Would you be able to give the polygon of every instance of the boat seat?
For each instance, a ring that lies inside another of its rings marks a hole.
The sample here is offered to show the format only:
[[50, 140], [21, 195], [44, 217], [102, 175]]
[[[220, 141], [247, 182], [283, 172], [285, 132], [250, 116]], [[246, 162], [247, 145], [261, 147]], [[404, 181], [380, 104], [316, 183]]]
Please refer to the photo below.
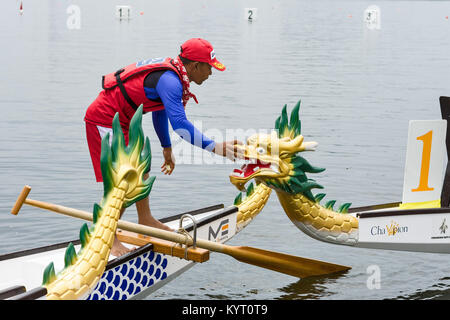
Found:
[[0, 300], [4, 300], [16, 295], [20, 294], [25, 292], [26, 290], [25, 286], [21, 285], [17, 285], [15, 286], [9, 287], [0, 291]]
[[47, 289], [44, 287], [38, 287], [31, 290], [20, 293], [11, 297], [10, 300], [35, 300], [44, 297], [47, 293]]

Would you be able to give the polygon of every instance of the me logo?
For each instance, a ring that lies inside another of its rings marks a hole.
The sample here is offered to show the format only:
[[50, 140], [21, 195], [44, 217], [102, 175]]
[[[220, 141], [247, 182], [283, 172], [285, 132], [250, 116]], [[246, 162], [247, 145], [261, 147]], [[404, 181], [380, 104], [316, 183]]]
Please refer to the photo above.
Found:
[[225, 219], [220, 222], [219, 227], [215, 231], [210, 225], [208, 233], [208, 240], [211, 241], [211, 240], [220, 241], [226, 238], [227, 238], [228, 231], [229, 225], [229, 219]]

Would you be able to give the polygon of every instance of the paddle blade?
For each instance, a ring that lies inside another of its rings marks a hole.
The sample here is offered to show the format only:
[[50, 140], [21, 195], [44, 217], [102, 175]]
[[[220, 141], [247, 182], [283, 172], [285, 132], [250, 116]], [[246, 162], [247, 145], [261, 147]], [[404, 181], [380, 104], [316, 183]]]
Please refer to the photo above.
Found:
[[241, 246], [231, 247], [233, 246], [225, 246], [226, 248], [223, 252], [242, 262], [290, 275], [296, 277], [301, 278], [331, 274], [349, 270], [351, 267], [339, 265], [311, 259], [304, 258], [286, 254], [259, 249], [251, 247]]

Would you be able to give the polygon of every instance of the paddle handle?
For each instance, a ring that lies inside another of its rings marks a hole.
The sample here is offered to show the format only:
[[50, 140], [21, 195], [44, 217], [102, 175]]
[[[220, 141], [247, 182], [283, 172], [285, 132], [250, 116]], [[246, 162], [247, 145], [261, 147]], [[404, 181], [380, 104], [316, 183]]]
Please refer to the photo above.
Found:
[[35, 200], [31, 199], [26, 199], [31, 190], [31, 187], [26, 185], [23, 189], [18, 198], [14, 206], [11, 211], [12, 214], [17, 215], [21, 208], [24, 203], [29, 205], [48, 210], [52, 211], [66, 215], [79, 218], [86, 220], [93, 221], [93, 216], [91, 213], [80, 210], [75, 209], [62, 206], [40, 201]]
[[11, 211], [12, 214], [17, 215], [31, 190], [31, 187], [27, 185], [26, 185], [21, 192], [18, 197]]

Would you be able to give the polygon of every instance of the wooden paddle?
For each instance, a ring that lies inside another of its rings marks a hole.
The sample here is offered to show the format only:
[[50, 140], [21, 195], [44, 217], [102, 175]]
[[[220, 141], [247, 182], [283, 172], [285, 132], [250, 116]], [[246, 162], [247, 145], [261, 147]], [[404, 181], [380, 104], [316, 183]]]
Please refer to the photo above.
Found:
[[[295, 256], [246, 246], [232, 246], [206, 240], [202, 239], [197, 239], [196, 246], [213, 251], [229, 255], [241, 262], [268, 269], [301, 278], [324, 275], [346, 271], [352, 268], [349, 267]], [[29, 199], [27, 197], [31, 189], [29, 186], [25, 186], [18, 198], [11, 212], [12, 214], [17, 215], [23, 203], [33, 206], [70, 216], [90, 221], [94, 220], [91, 213], [45, 202]], [[118, 228], [182, 244], [192, 245], [192, 240], [181, 234], [130, 222], [118, 220]]]

